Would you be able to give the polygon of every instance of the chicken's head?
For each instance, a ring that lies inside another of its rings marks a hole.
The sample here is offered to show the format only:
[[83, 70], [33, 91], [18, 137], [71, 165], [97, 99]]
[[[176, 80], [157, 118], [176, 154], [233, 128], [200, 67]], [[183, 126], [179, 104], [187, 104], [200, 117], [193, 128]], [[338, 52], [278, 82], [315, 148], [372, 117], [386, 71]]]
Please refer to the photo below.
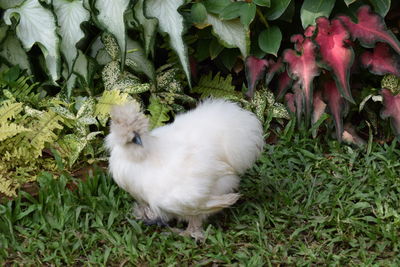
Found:
[[106, 144], [109, 149], [113, 149], [116, 145], [127, 149], [134, 154], [135, 158], [143, 153], [146, 145], [146, 140], [149, 132], [148, 128], [149, 124], [148, 118], [140, 111], [140, 105], [136, 102], [130, 102], [126, 104], [113, 107], [111, 111], [111, 120], [110, 133], [107, 138]]

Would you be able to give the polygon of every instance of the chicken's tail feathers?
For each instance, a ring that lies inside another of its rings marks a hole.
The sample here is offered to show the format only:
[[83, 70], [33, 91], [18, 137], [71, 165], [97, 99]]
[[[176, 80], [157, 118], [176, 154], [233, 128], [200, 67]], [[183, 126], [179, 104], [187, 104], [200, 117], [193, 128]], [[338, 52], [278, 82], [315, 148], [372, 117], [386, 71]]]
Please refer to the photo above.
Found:
[[214, 196], [209, 199], [206, 203], [204, 209], [210, 212], [217, 211], [230, 206], [237, 202], [241, 195], [237, 193], [228, 193], [230, 194], [226, 194], [218, 196]]

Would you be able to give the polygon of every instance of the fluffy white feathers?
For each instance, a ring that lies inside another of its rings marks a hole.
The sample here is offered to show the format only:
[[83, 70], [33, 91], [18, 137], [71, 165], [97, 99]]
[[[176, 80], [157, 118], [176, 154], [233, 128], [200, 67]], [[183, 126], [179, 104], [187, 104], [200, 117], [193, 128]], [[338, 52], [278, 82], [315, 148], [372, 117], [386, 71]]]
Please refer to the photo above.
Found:
[[110, 163], [109, 167], [114, 179], [119, 186], [130, 193], [139, 203], [138, 212], [141, 218], [154, 219], [158, 217], [165, 221], [173, 217], [189, 221], [188, 233], [195, 237], [199, 232], [202, 220], [211, 214], [235, 203], [239, 195], [232, 192], [238, 187], [239, 181], [238, 174], [242, 173], [253, 164], [261, 152], [264, 144], [262, 126], [254, 114], [241, 108], [236, 104], [223, 100], [214, 100], [210, 99], [203, 102], [195, 109], [177, 116], [173, 123], [156, 129], [152, 131], [148, 131], [148, 121], [144, 114], [140, 112], [140, 107], [135, 103], [115, 107], [111, 114], [112, 119], [110, 133], [106, 139], [106, 145], [110, 151]]

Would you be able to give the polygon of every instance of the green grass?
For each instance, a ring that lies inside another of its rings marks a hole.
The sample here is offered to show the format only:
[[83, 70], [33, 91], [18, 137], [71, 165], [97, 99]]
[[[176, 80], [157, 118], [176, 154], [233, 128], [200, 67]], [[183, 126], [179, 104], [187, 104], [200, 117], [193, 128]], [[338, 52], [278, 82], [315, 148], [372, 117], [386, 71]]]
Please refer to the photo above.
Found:
[[[82, 182], [63, 175], [57, 181], [47, 174], [39, 177], [40, 193], [34, 197], [22, 192], [18, 198], [0, 206], [0, 261], [7, 264], [40, 266], [44, 265], [109, 266], [198, 266], [227, 265], [231, 266], [322, 265], [350, 266], [358, 265], [399, 266], [400, 262], [400, 153], [397, 142], [381, 146], [373, 144], [371, 151], [328, 142], [322, 145], [323, 140], [309, 140], [296, 136], [273, 146], [267, 146], [264, 154], [256, 166], [243, 177], [240, 191], [244, 195], [234, 207], [212, 217], [206, 225], [207, 238], [204, 244], [196, 244], [193, 240], [172, 234], [160, 227], [148, 226], [134, 220], [132, 216], [132, 198], [117, 187], [106, 174], [99, 172]], [[70, 189], [74, 183], [77, 189]]]

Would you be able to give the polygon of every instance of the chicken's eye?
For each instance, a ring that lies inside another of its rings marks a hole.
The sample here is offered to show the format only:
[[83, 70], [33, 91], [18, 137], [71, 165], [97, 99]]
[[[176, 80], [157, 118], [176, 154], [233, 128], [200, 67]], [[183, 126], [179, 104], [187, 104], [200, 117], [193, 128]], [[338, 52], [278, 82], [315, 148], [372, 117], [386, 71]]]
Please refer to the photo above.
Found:
[[136, 132], [134, 132], [134, 137], [132, 138], [132, 142], [135, 144], [143, 146], [141, 145], [143, 145], [142, 142], [140, 135]]

